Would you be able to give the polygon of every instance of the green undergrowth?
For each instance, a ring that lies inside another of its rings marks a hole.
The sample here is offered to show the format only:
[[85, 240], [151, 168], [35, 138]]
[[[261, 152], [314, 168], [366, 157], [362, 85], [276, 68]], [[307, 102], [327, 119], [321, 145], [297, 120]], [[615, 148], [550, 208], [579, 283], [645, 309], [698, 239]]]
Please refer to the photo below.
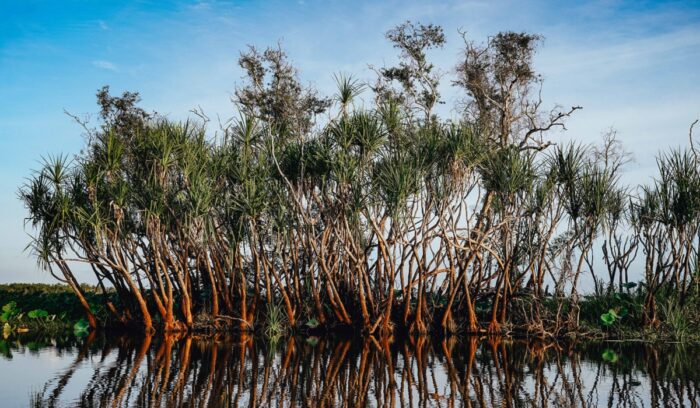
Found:
[[[626, 341], [700, 343], [700, 296], [690, 294], [683, 302], [676, 295], [661, 293], [657, 295], [658, 326], [651, 328], [644, 325], [644, 309], [645, 295], [643, 287], [630, 286], [621, 291], [609, 291], [602, 294], [582, 296], [579, 303], [579, 329], [566, 335], [580, 340], [605, 341]], [[88, 330], [84, 312], [78, 300], [68, 286], [57, 284], [0, 284], [0, 327], [6, 337], [26, 333], [66, 333], [84, 335]], [[316, 332], [319, 324], [313, 316], [298, 319], [296, 331], [289, 327], [283, 308], [278, 302], [265, 309], [259, 320], [263, 336], [276, 343], [291, 331]], [[562, 319], [568, 315], [572, 303], [569, 298], [557, 299], [545, 296], [542, 303], [542, 318], [551, 320], [556, 318], [557, 312]], [[110, 322], [103, 306], [103, 296], [108, 296], [89, 286], [83, 286], [87, 298], [100, 322]], [[477, 316], [482, 326], [486, 327], [490, 314], [490, 300], [484, 299], [477, 302], [476, 307]], [[526, 322], [529, 317], [512, 313], [514, 327]], [[530, 309], [525, 299], [526, 309]]]
[[644, 324], [644, 312], [645, 294], [641, 289], [634, 291], [628, 290], [600, 295], [591, 295], [584, 297], [580, 303], [580, 333], [587, 333], [592, 337], [598, 337], [609, 340], [621, 340], [634, 341], [700, 343], [700, 298], [696, 296], [688, 296], [682, 301], [677, 295], [659, 294], [656, 299], [658, 324], [654, 327], [650, 327]]
[[[74, 331], [78, 333], [87, 332], [88, 328], [84, 311], [75, 295], [68, 286], [57, 284], [5, 284], [0, 286], [0, 327], [4, 338], [21, 333], [29, 332], [34, 333], [38, 332], [55, 334]], [[89, 303], [98, 316], [104, 316], [105, 312], [102, 306], [102, 295], [93, 287], [85, 285], [84, 289]]]
[[[24, 312], [36, 309], [43, 309], [49, 313], [64, 317], [70, 320], [77, 320], [85, 316], [83, 309], [75, 295], [67, 285], [57, 284], [33, 284], [15, 283], [0, 285], [0, 307], [12, 301], [16, 302]], [[96, 315], [100, 316], [105, 315], [102, 298], [103, 294], [94, 287], [87, 285], [82, 285], [87, 299]]]

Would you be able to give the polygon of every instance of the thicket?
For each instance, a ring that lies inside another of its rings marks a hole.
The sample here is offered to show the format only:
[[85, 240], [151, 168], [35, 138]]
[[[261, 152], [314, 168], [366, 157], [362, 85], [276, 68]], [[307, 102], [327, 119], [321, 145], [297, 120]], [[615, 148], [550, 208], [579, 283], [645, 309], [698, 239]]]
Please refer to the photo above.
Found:
[[[353, 327], [365, 333], [389, 334], [397, 327], [414, 333], [500, 331], [518, 328], [533, 334], [557, 336], [580, 328], [582, 274], [593, 276], [596, 295], [612, 295], [630, 290], [629, 269], [637, 257], [644, 270], [638, 293], [644, 299], [638, 319], [650, 328], [659, 325], [658, 296], [670, 296], [682, 305], [697, 297], [700, 184], [697, 149], [692, 145], [658, 156], [659, 175], [652, 184], [631, 189], [618, 181], [628, 157], [612, 132], [597, 147], [578, 143], [556, 143], [552, 136], [579, 107], [543, 109], [541, 78], [533, 70], [532, 59], [542, 38], [526, 33], [502, 32], [480, 45], [464, 38], [464, 51], [455, 69], [452, 84], [463, 92], [463, 100], [453, 108], [457, 118], [445, 119], [435, 114], [442, 76], [428, 58], [431, 49], [442, 48], [446, 39], [440, 26], [406, 23], [386, 34], [399, 53], [398, 64], [376, 70], [378, 78], [370, 84], [338, 74], [338, 92], [329, 98], [302, 84], [282, 49], [248, 50], [238, 60], [247, 77], [233, 97], [239, 115], [208, 134], [211, 123], [202, 111], [186, 122], [176, 122], [138, 108], [138, 93], [111, 96], [107, 87], [98, 92], [101, 122], [97, 128], [87, 127], [86, 147], [77, 157], [51, 156], [19, 191], [29, 213], [27, 223], [34, 236], [30, 247], [41, 265], [74, 290], [93, 328], [98, 324], [79, 277], [90, 272], [102, 291], [114, 290], [114, 298], [104, 297], [104, 308], [118, 321], [151, 331], [157, 326], [166, 331], [188, 330], [203, 325], [251, 330], [272, 314], [287, 326]], [[603, 325], [627, 313], [615, 305], [599, 317]]]

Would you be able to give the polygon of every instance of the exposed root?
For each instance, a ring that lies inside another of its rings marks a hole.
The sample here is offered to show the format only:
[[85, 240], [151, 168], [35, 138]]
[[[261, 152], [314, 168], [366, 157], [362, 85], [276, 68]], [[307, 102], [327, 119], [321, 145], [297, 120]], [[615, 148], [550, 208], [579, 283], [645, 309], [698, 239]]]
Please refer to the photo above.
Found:
[[487, 333], [493, 335], [498, 334], [502, 334], [502, 328], [500, 324], [496, 320], [492, 320], [489, 325], [487, 331]]
[[411, 325], [409, 329], [409, 332], [414, 335], [424, 335], [428, 334], [428, 330], [426, 325], [423, 323], [422, 319], [416, 319]]

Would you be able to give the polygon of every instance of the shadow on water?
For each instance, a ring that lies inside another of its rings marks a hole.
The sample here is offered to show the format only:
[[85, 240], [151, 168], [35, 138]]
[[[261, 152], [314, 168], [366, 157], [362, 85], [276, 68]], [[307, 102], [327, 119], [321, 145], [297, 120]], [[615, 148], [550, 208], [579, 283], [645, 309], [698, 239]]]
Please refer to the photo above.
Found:
[[[233, 406], [382, 407], [494, 407], [523, 407], [527, 406], [576, 407], [697, 406], [699, 402], [697, 349], [675, 345], [661, 347], [637, 344], [610, 344], [569, 346], [493, 338], [456, 338], [437, 340], [423, 337], [389, 343], [372, 338], [364, 340], [309, 337], [294, 337], [272, 344], [246, 337], [220, 336], [202, 338], [194, 336], [136, 337], [98, 337], [92, 335], [86, 339], [45, 340], [38, 345], [27, 340], [3, 343], [0, 364], [11, 369], [13, 353], [35, 352], [42, 347], [57, 351], [68, 367], [53, 375], [39, 390], [33, 390], [29, 403], [33, 406], [186, 406], [199, 407]], [[74, 395], [66, 395], [70, 385], [79, 391]]]

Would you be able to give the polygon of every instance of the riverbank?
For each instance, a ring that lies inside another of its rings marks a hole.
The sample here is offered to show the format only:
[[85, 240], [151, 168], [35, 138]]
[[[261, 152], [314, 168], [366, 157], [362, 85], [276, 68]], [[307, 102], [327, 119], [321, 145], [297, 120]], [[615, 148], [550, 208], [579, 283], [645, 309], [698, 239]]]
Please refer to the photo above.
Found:
[[[643, 320], [644, 293], [640, 290], [628, 290], [622, 292], [583, 296], [579, 303], [579, 324], [575, 331], [564, 325], [564, 317], [568, 316], [571, 302], [565, 298], [560, 299], [550, 298], [540, 306], [539, 313], [542, 331], [533, 329], [532, 313], [524, 312], [533, 308], [526, 298], [515, 300], [511, 320], [503, 326], [503, 335], [520, 338], [535, 337], [554, 339], [584, 341], [641, 341], [655, 343], [677, 342], [690, 343], [700, 343], [700, 308], [695, 300], [687, 299], [684, 305], [672, 297], [659, 296], [659, 324], [655, 327], [645, 327]], [[78, 331], [87, 331], [85, 316], [79, 301], [67, 285], [55, 284], [27, 284], [17, 283], [0, 285], [0, 319], [5, 331], [51, 333]], [[325, 334], [351, 334], [355, 331], [353, 327], [323, 327], [314, 319], [300, 320], [296, 326], [290, 327], [281, 307], [263, 307], [253, 331], [264, 337], [280, 338], [290, 333]], [[110, 299], [114, 296], [85, 284], [82, 288], [101, 325], [100, 330], [123, 331], [128, 330], [112, 319], [103, 305], [105, 295]], [[191, 332], [205, 333], [239, 331], [235, 318], [223, 316], [216, 319], [199, 316]], [[477, 302], [477, 313], [484, 335], [488, 324], [489, 301], [485, 299]], [[393, 335], [405, 337], [409, 334], [398, 325]], [[466, 334], [458, 330], [456, 334]]]

